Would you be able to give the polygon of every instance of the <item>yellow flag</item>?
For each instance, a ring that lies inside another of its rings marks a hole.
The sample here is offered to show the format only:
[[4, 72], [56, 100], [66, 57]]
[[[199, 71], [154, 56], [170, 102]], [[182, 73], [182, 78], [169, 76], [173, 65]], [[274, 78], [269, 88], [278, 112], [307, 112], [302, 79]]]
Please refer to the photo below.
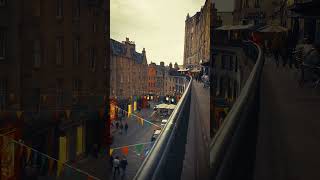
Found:
[[27, 161], [29, 161], [31, 154], [31, 148], [27, 147], [26, 150], [27, 148]]
[[138, 110], [137, 109], [137, 103], [138, 102], [134, 101], [134, 111]]
[[144, 121], [141, 117], [141, 124], [143, 127]]
[[110, 148], [109, 153], [110, 157], [111, 156], [114, 150], [115, 149]]
[[71, 111], [72, 110], [67, 110], [65, 111], [67, 119], [70, 119]]
[[19, 121], [22, 115], [23, 111], [17, 111], [16, 114]]
[[132, 112], [132, 111], [131, 107], [132, 109], [131, 105], [132, 104], [128, 105], [128, 116], [129, 118]]

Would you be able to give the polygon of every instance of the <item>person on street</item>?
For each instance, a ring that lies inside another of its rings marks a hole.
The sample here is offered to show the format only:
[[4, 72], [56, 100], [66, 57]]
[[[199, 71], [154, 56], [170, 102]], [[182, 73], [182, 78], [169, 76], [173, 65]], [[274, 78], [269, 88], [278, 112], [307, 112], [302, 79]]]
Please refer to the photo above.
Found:
[[119, 167], [120, 165], [120, 161], [118, 156], [117, 155], [113, 161], [113, 165], [114, 169], [113, 178], [115, 178], [116, 174], [117, 171], [119, 176], [120, 175], [120, 171]]
[[128, 164], [126, 157], [124, 156], [120, 162], [120, 166], [122, 170], [122, 175], [124, 178], [125, 174], [126, 168]]
[[123, 124], [121, 122], [120, 124], [120, 134], [122, 134], [123, 128]]
[[272, 46], [272, 50], [275, 60], [277, 67], [279, 66], [279, 62], [280, 50], [280, 41], [278, 35], [275, 35], [274, 39], [273, 37]]
[[127, 134], [128, 129], [128, 125], [126, 121], [125, 126], [125, 133]]
[[116, 125], [116, 129], [119, 129], [119, 122], [117, 120]]
[[109, 164], [110, 162], [111, 171], [113, 168], [113, 163], [114, 159], [113, 155], [110, 155]]

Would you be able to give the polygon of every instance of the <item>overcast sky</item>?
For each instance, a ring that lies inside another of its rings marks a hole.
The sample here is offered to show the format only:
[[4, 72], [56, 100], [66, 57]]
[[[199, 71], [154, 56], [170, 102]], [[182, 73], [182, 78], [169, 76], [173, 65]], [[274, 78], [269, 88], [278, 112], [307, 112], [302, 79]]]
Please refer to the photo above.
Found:
[[205, 0], [111, 0], [110, 5], [111, 10], [110, 14], [111, 24], [110, 30], [111, 38], [121, 42], [127, 37], [136, 44], [136, 51], [141, 53], [143, 46], [146, 50], [148, 63], [153, 62], [159, 63], [160, 61], [164, 61], [167, 66], [171, 62], [178, 62], [179, 65], [183, 63], [184, 39], [185, 19], [188, 12], [191, 16], [201, 9], [205, 2]]

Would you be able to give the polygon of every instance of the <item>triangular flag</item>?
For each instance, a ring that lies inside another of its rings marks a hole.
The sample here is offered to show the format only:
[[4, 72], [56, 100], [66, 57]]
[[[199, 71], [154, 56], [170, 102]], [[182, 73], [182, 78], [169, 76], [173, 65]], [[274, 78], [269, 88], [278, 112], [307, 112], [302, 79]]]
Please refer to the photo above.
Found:
[[22, 115], [23, 111], [17, 111], [16, 114], [19, 121]]
[[143, 126], [144, 122], [144, 121], [141, 117], [141, 126]]
[[127, 156], [129, 151], [129, 148], [126, 146], [121, 149], [121, 150], [123, 154]]
[[93, 180], [95, 179], [91, 176], [89, 174], [87, 180]]
[[71, 111], [72, 110], [67, 109], [69, 110], [65, 110], [66, 115], [67, 119], [70, 119]]
[[142, 152], [143, 150], [143, 144], [139, 144], [135, 146], [136, 152], [139, 156]]
[[26, 159], [28, 163], [31, 155], [31, 148], [27, 147], [26, 150], [27, 148], [27, 159]]
[[110, 157], [111, 156], [114, 150], [115, 149], [110, 148], [109, 153]]

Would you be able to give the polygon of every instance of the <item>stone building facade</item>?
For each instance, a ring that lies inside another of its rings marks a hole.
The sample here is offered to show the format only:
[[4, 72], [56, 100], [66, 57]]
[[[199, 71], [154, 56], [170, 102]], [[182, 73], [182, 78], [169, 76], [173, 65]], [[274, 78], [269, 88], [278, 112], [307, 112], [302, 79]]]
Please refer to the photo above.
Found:
[[158, 94], [158, 89], [156, 87], [157, 70], [157, 65], [154, 63], [150, 63], [148, 66], [148, 84], [147, 88], [148, 94], [156, 94], [154, 95]]
[[[104, 137], [97, 128], [105, 126], [99, 115], [99, 110], [103, 108], [105, 104], [104, 100], [108, 90], [107, 85], [108, 81], [107, 72], [108, 67], [106, 53], [106, 12], [104, 8], [104, 1], [88, 1], [36, 0], [32, 1], [24, 0], [5, 0], [0, 2], [0, 105], [2, 119], [8, 119], [13, 122], [18, 120], [23, 128], [22, 139], [28, 144], [40, 151], [48, 154], [56, 158], [67, 157], [61, 161], [73, 161], [79, 158], [95, 144], [101, 145]], [[60, 142], [58, 136], [67, 139], [64, 155], [59, 154]], [[19, 120], [16, 114], [18, 111], [23, 112]]]
[[198, 65], [202, 62], [209, 62], [210, 56], [210, 24], [212, 5], [212, 1], [206, 0], [205, 5], [201, 9], [201, 10], [191, 17], [188, 14], [185, 21], [185, 29], [184, 58], [183, 65], [186, 67], [190, 65]]
[[271, 1], [261, 0], [235, 0], [234, 16], [234, 24], [250, 23], [275, 24], [282, 24], [284, 27], [287, 24], [286, 11], [285, 9], [286, 5], [290, 0], [286, 1], [278, 0]]
[[126, 41], [120, 42], [116, 41], [112, 39], [110, 41], [111, 50], [110, 67], [110, 98], [128, 99], [134, 96], [142, 96], [148, 93], [147, 89], [148, 81], [147, 77], [148, 69], [146, 54], [144, 47], [141, 53], [136, 52], [135, 43], [126, 38]]

